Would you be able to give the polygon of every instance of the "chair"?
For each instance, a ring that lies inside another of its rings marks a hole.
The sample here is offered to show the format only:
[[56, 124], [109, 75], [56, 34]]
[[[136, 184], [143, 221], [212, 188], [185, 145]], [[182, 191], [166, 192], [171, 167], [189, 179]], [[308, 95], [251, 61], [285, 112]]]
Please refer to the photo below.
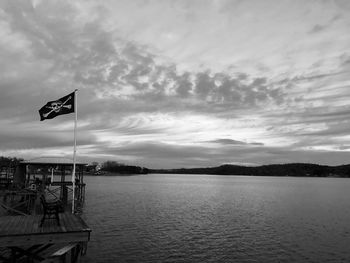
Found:
[[59, 201], [47, 202], [45, 196], [43, 195], [40, 196], [41, 203], [43, 207], [43, 216], [41, 220], [40, 227], [42, 226], [46, 218], [47, 219], [56, 219], [58, 225], [60, 225], [59, 216], [59, 212], [62, 211], [62, 203]]

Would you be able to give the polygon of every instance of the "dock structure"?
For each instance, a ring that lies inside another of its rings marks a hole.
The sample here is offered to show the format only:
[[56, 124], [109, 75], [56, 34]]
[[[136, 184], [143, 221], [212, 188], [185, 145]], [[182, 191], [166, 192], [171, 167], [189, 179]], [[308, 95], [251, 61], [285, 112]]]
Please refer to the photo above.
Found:
[[[0, 262], [67, 262], [75, 263], [86, 252], [91, 230], [78, 214], [82, 212], [85, 196], [85, 184], [83, 180], [84, 163], [76, 163], [76, 179], [74, 185], [71, 178], [73, 163], [71, 159], [44, 157], [20, 162], [11, 176], [7, 175], [8, 180], [0, 189]], [[59, 208], [53, 219], [45, 216], [47, 206], [41, 200], [45, 200], [49, 203], [59, 203]], [[74, 196], [74, 209], [72, 209], [72, 196]]]
[[[0, 255], [0, 262], [77, 262], [80, 256], [85, 253], [87, 243], [90, 239], [90, 234], [91, 230], [79, 216], [69, 213], [63, 213], [59, 215], [60, 217], [60, 224], [58, 225], [55, 220], [47, 220], [40, 227], [41, 215], [19, 216], [6, 216], [0, 217], [0, 248], [2, 252]], [[70, 255], [70, 261], [65, 261], [69, 251]]]
[[[71, 159], [56, 157], [42, 157], [34, 159], [20, 162], [17, 166], [12, 179], [7, 188], [2, 190], [3, 202], [0, 201], [3, 208], [9, 211], [18, 211], [18, 214], [26, 213], [31, 214], [31, 210], [23, 211], [13, 206], [5, 201], [20, 195], [29, 195], [33, 193], [37, 193], [37, 195], [45, 194], [47, 199], [51, 199], [60, 200], [67, 209], [72, 205], [73, 190], [74, 192], [74, 212], [80, 212], [84, 203], [85, 197], [84, 168], [87, 165], [84, 163], [76, 162], [76, 176], [74, 190], [71, 178], [73, 163]], [[32, 202], [30, 198], [25, 198], [31, 202]], [[18, 207], [18, 202], [14, 205]], [[26, 204], [28, 208], [30, 204]]]
[[3, 189], [7, 189], [10, 185], [12, 181], [15, 168], [10, 161], [3, 161], [3, 159], [0, 163], [0, 191]]

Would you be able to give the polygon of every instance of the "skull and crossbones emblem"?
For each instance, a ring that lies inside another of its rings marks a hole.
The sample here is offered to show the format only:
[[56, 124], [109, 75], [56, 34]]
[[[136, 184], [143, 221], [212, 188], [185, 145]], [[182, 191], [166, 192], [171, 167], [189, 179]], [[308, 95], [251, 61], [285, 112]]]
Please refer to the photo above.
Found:
[[50, 111], [42, 115], [46, 118], [49, 114], [51, 114], [53, 112], [58, 113], [60, 112], [62, 108], [64, 108], [71, 109], [72, 105], [66, 105], [66, 103], [71, 99], [71, 95], [67, 100], [63, 102], [58, 100], [59, 101], [56, 101], [52, 102], [50, 106], [46, 106], [46, 108], [52, 109]]
[[50, 107], [49, 105], [47, 108], [49, 108], [53, 110], [53, 111], [57, 113], [61, 110], [62, 106], [64, 106], [62, 102], [60, 101], [54, 101], [56, 102], [52, 102]]

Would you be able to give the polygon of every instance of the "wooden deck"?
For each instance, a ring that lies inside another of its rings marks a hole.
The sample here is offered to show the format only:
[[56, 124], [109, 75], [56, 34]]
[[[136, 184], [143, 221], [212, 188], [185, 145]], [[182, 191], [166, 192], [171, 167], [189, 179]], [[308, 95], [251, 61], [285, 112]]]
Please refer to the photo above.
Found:
[[89, 242], [91, 229], [86, 224], [80, 217], [69, 213], [63, 213], [59, 214], [60, 220], [60, 226], [57, 225], [56, 220], [46, 220], [41, 228], [40, 226], [40, 222], [42, 215], [16, 216], [6, 216], [0, 217], [0, 247], [23, 246], [37, 244], [62, 243], [75, 242]]

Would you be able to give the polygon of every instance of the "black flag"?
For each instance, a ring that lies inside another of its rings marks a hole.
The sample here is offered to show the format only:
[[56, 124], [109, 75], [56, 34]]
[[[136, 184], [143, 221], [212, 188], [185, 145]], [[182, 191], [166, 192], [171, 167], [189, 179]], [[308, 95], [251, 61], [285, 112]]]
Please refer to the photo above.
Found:
[[72, 93], [67, 95], [57, 100], [48, 102], [48, 103], [39, 110], [40, 117], [40, 121], [42, 121], [46, 119], [51, 119], [59, 115], [73, 113], [75, 109], [74, 101], [75, 92]]

